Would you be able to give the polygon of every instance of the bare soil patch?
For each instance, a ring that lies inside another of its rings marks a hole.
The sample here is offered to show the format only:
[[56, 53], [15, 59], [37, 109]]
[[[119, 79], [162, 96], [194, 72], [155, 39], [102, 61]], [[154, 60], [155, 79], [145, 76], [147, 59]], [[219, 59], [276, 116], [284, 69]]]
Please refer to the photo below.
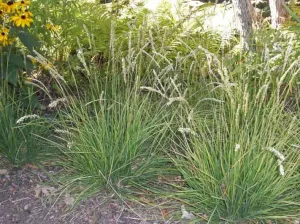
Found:
[[[54, 188], [55, 190], [55, 184], [51, 184], [52, 180], [46, 174], [46, 172], [32, 165], [27, 165], [21, 169], [15, 168], [0, 158], [0, 224], [28, 224], [54, 224], [67, 223], [94, 224], [98, 223], [113, 224], [119, 223], [124, 224], [149, 223], [182, 223], [172, 221], [163, 215], [164, 212], [156, 208], [147, 208], [141, 205], [134, 205], [134, 210], [126, 206], [132, 202], [122, 203], [120, 200], [114, 199], [107, 200], [107, 195], [98, 195], [80, 203], [74, 210], [70, 210], [66, 197], [62, 197], [57, 202], [55, 197], [49, 204], [49, 196]], [[52, 173], [59, 172], [59, 167], [47, 167], [47, 172]]]

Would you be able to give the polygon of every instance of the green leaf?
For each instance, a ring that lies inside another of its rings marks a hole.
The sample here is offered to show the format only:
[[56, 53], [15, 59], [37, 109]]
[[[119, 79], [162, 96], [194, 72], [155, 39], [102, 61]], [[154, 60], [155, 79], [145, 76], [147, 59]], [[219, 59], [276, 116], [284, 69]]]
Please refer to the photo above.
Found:
[[2, 78], [8, 82], [9, 83], [15, 86], [17, 86], [18, 81], [19, 71], [16, 66], [12, 65], [8, 65], [7, 70], [6, 68], [6, 72], [5, 70]]
[[28, 70], [32, 70], [34, 69], [34, 65], [32, 63], [29, 59], [24, 59], [24, 56], [22, 55], [12, 54], [11, 56], [10, 54], [9, 60], [9, 64], [12, 64], [18, 67]]
[[17, 28], [13, 27], [11, 27], [9, 33], [10, 36], [15, 36], [13, 35], [17, 34], [18, 30]]
[[5, 57], [4, 60], [3, 65], [5, 65], [3, 70], [4, 72], [3, 76], [2, 78], [12, 85], [17, 86], [18, 84], [19, 76], [21, 71], [25, 71], [32, 70], [34, 69], [34, 65], [32, 63], [29, 59], [24, 59], [24, 55], [10, 54], [9, 58]]
[[35, 47], [39, 47], [40, 45], [39, 41], [33, 36], [29, 33], [25, 31], [20, 31], [17, 36], [18, 36], [20, 40], [28, 49], [28, 50], [32, 52]]
[[294, 19], [299, 23], [300, 23], [300, 20], [296, 14], [283, 2], [282, 4], [283, 6], [286, 10], [292, 17]]

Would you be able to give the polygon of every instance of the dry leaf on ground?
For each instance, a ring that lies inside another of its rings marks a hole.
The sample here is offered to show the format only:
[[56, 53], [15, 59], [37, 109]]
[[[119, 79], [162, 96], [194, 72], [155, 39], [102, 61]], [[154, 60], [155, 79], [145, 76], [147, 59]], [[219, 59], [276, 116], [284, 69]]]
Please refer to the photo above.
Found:
[[76, 200], [72, 197], [71, 196], [71, 195], [67, 193], [65, 196], [64, 201], [66, 205], [73, 205], [75, 201]]
[[52, 195], [55, 191], [56, 189], [53, 187], [45, 186], [41, 186], [37, 184], [35, 188], [34, 189], [36, 198], [37, 197], [39, 197], [42, 192], [42, 195], [47, 196], [48, 196]]
[[0, 171], [0, 175], [5, 175], [9, 172], [5, 169], [1, 169]]

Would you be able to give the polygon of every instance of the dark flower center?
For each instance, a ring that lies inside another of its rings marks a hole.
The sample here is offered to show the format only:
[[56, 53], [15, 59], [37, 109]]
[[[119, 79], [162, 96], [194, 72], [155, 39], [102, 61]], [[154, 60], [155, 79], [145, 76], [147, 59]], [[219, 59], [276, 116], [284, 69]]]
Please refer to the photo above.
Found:
[[15, 3], [13, 1], [9, 1], [8, 3], [7, 1], [7, 5], [11, 6], [12, 5]]
[[26, 1], [21, 1], [21, 4], [24, 4], [25, 2]]
[[3, 36], [7, 35], [3, 32], [0, 34]]
[[26, 19], [26, 17], [27, 16], [23, 15], [22, 14], [21, 19]]

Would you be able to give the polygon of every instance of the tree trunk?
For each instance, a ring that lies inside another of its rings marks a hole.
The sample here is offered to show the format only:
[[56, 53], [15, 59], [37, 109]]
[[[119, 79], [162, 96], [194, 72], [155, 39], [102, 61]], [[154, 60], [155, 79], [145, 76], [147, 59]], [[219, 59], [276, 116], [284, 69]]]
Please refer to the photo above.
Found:
[[234, 11], [235, 17], [238, 22], [239, 29], [241, 37], [241, 44], [244, 49], [249, 49], [249, 39], [252, 29], [252, 15], [251, 17], [252, 12], [251, 9], [252, 5], [251, 5], [249, 0], [232, 0], [233, 7]]
[[281, 23], [283, 22], [286, 15], [286, 11], [284, 7], [283, 6], [284, 0], [269, 0], [269, 3], [271, 15], [271, 22], [272, 28], [277, 29], [278, 29]]

